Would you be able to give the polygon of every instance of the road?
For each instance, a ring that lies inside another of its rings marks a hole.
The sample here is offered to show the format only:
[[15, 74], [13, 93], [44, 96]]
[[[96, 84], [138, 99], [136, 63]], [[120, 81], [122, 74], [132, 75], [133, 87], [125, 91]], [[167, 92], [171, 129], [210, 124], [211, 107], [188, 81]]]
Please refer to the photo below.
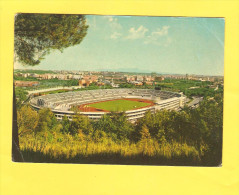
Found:
[[193, 99], [190, 103], [186, 104], [190, 107], [193, 107], [198, 105], [200, 101], [201, 102], [203, 99], [203, 97], [193, 97]]

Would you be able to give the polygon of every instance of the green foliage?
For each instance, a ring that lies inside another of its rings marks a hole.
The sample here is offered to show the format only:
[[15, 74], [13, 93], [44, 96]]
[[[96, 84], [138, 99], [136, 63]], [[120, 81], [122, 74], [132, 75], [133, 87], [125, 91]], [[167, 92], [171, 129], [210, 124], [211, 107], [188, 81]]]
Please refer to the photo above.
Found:
[[57, 93], [61, 93], [69, 91], [70, 90], [64, 89], [60, 89], [58, 90], [49, 91], [45, 92], [41, 92], [40, 95], [53, 94]]
[[118, 86], [121, 88], [134, 88], [134, 85], [129, 83], [123, 83]]
[[170, 111], [162, 110], [163, 111], [158, 111], [154, 114], [150, 113], [152, 112], [147, 112], [143, 118], [137, 122], [136, 127], [135, 135], [134, 136], [136, 141], [140, 140], [140, 132], [143, 126], [146, 125], [149, 130], [151, 136], [155, 138], [159, 135], [159, 131], [164, 132], [166, 140], [169, 142], [174, 139], [176, 138], [175, 132], [173, 129], [173, 124], [175, 112], [174, 111]]
[[141, 131], [140, 132], [141, 136], [141, 140], [144, 140], [152, 138], [151, 137], [149, 131], [149, 130], [146, 125], [143, 125]]
[[187, 95], [189, 97], [195, 96], [208, 97], [213, 97], [217, 94], [222, 93], [222, 90], [220, 89], [215, 91], [213, 88], [202, 87], [204, 88], [198, 88], [185, 91], [185, 95]]
[[124, 140], [125, 141], [129, 139], [133, 130], [133, 126], [132, 125], [127, 119], [124, 113], [112, 113], [108, 115], [105, 115], [98, 121], [94, 123], [94, 128], [98, 130], [103, 131], [110, 137], [115, 141], [120, 141]]
[[171, 143], [166, 143], [163, 145], [159, 145], [156, 141], [149, 139], [145, 142], [140, 142], [136, 144], [127, 142], [116, 143], [109, 138], [102, 138], [100, 142], [89, 141], [68, 135], [56, 137], [52, 136], [46, 139], [38, 135], [36, 138], [30, 137], [27, 138], [23, 137], [20, 138], [20, 148], [26, 162], [47, 162], [70, 163], [88, 163], [121, 164], [139, 164], [172, 165], [201, 165], [199, 154], [195, 148], [186, 144], [181, 145], [175, 142]]
[[[214, 88], [209, 88], [209, 85], [212, 85], [213, 83], [209, 81], [188, 80], [182, 79], [169, 79], [167, 78], [163, 81], [158, 81], [155, 86], [153, 85], [146, 85], [145, 83], [141, 86], [135, 86], [134, 84], [128, 83], [124, 83], [120, 84], [119, 88], [131, 88], [148, 89], [152, 89], [156, 87], [158, 88], [158, 87], [162, 90], [178, 92], [183, 92], [186, 96], [190, 98], [194, 96], [209, 97], [213, 97], [217, 94], [221, 94], [223, 91], [223, 87], [219, 85], [219, 89], [218, 90], [214, 90]], [[189, 89], [192, 87], [198, 87], [200, 88]]]
[[[40, 83], [40, 87], [49, 87], [64, 86], [74, 86], [78, 85], [78, 80], [60, 80], [56, 78], [52, 78], [54, 79], [45, 80], [41, 80], [39, 81]], [[39, 88], [38, 86], [37, 88]]]
[[67, 82], [67, 86], [78, 86], [79, 85], [79, 81], [75, 79], [71, 79], [73, 80], [68, 80]]
[[111, 113], [110, 115], [113, 122], [115, 131], [114, 131], [117, 136], [118, 141], [119, 140], [123, 140], [125, 141], [129, 139], [131, 134], [133, 130], [133, 128], [132, 124], [128, 121], [126, 116], [124, 112], [120, 112], [122, 113]]
[[88, 135], [92, 133], [93, 129], [88, 117], [86, 116], [76, 114], [73, 118], [72, 123], [71, 121], [70, 132], [73, 135], [75, 135], [80, 132], [78, 131], [81, 130], [84, 134]]
[[39, 117], [38, 113], [30, 108], [30, 106], [24, 105], [18, 110], [17, 115], [17, 119], [19, 131], [19, 136], [23, 136], [27, 133], [33, 133], [38, 125]]
[[48, 70], [36, 70], [22, 69], [14, 69], [14, 73], [28, 73], [43, 74], [50, 73], [54, 73], [54, 71]]
[[116, 128], [114, 124], [114, 123], [111, 118], [110, 115], [103, 115], [99, 120], [99, 121], [93, 123], [94, 129], [98, 130], [103, 131], [108, 135], [111, 137], [113, 137], [112, 134], [114, 134], [115, 130], [116, 132]]
[[148, 164], [187, 165], [217, 166], [221, 163], [222, 151], [223, 97], [221, 93], [212, 98], [207, 98], [200, 103], [199, 107], [195, 109], [185, 108], [181, 112], [162, 110], [155, 113], [147, 112], [143, 118], [138, 120], [135, 124], [129, 122], [124, 113], [112, 113], [104, 116], [97, 121], [91, 121], [87, 117], [76, 114], [72, 121], [69, 121], [65, 115], [62, 121], [57, 121], [52, 112], [48, 109], [41, 109], [39, 113], [24, 105], [19, 111], [19, 116], [18, 124], [21, 132], [25, 132], [21, 137], [21, 148], [24, 154], [29, 155], [28, 159], [35, 155], [38, 161], [45, 159], [51, 162], [76, 162], [80, 163], [87, 162], [97, 162], [108, 163], [112, 162], [144, 164]]
[[103, 142], [107, 139], [107, 135], [104, 131], [100, 130], [95, 130], [92, 135], [92, 141], [96, 143]]
[[53, 114], [49, 108], [44, 108], [40, 110], [39, 111], [39, 120], [38, 125], [36, 129], [37, 132], [41, 132], [44, 133], [49, 131], [52, 132], [55, 130], [56, 130], [57, 124], [57, 120], [54, 114], [54, 112]]
[[[53, 79], [41, 80], [38, 79], [33, 77], [25, 77], [27, 78], [16, 76], [15, 74], [14, 79], [14, 80], [27, 81], [37, 81], [39, 82], [39, 86], [27, 87], [28, 90], [32, 90], [33, 89], [37, 90], [45, 88], [52, 88], [60, 86], [66, 87], [73, 86], [78, 86], [78, 80], [74, 79], [70, 80], [60, 80], [56, 78]], [[63, 89], [61, 90], [56, 90], [52, 91], [44, 92], [44, 94], [51, 93], [55, 93], [64, 92], [67, 90]], [[17, 87], [20, 88], [26, 88], [24, 87]]]
[[[212, 82], [208, 81], [189, 80], [179, 79], [166, 79], [164, 80], [165, 81], [157, 82], [156, 86], [159, 87], [161, 87], [162, 90], [173, 91], [180, 91], [184, 93], [187, 97], [191, 98], [192, 96], [213, 97], [216, 95], [214, 94], [219, 94], [223, 92], [222, 88], [219, 88], [219, 89], [215, 91], [214, 88], [209, 88], [209, 85], [213, 84]], [[200, 88], [189, 89], [192, 87], [198, 87]]]
[[23, 104], [23, 101], [24, 103], [27, 99], [27, 94], [28, 94], [24, 89], [17, 87], [15, 88], [16, 102], [16, 108], [19, 109], [20, 109]]
[[56, 49], [61, 51], [65, 48], [79, 44], [83, 39], [86, 35], [88, 26], [86, 24], [86, 20], [84, 16], [80, 15], [51, 14], [27, 14], [17, 14], [15, 18], [14, 45], [15, 54], [19, 62], [26, 65], [35, 65], [39, 64], [43, 57], [51, 51], [51, 50]]
[[122, 83], [118, 86], [121, 88], [130, 88], [145, 89], [152, 89], [155, 87], [152, 85], [146, 85], [144, 82], [143, 85], [139, 86], [129, 83]]
[[87, 87], [83, 88], [75, 89], [75, 91], [81, 91], [88, 90], [103, 89], [110, 89], [114, 88], [110, 85], [100, 86], [94, 85], [90, 85]]
[[33, 77], [25, 77], [14, 75], [14, 80], [16, 81], [20, 80], [18, 81], [39, 81], [37, 78]]
[[[210, 159], [210, 155], [212, 155], [216, 158], [213, 160], [219, 161], [221, 160], [222, 150], [222, 138], [223, 116], [223, 99], [222, 94], [220, 95], [215, 96], [216, 98], [203, 101], [199, 107], [195, 110], [194, 111], [192, 117], [198, 117], [199, 121], [195, 124], [193, 124], [197, 127], [195, 129], [199, 127], [199, 134], [197, 131], [198, 138], [196, 139], [201, 139], [196, 141], [200, 141], [208, 146], [208, 152], [207, 150], [205, 156]], [[201, 125], [202, 126], [197, 126], [195, 125]], [[208, 158], [207, 161], [209, 161]], [[201, 152], [201, 147], [200, 150]]]
[[62, 126], [61, 132], [65, 134], [68, 134], [70, 131], [70, 122], [66, 115], [65, 115], [62, 120], [61, 122]]

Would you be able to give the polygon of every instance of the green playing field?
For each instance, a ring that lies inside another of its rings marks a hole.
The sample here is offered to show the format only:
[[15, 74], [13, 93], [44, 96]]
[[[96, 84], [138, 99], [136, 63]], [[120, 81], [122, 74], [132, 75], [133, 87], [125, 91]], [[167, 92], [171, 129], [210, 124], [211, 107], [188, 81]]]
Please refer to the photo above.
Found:
[[101, 102], [90, 104], [87, 106], [92, 107], [97, 109], [101, 109], [109, 111], [120, 112], [135, 109], [143, 107], [148, 106], [151, 104], [149, 103], [135, 101], [127, 100], [121, 99], [123, 100], [116, 100]]

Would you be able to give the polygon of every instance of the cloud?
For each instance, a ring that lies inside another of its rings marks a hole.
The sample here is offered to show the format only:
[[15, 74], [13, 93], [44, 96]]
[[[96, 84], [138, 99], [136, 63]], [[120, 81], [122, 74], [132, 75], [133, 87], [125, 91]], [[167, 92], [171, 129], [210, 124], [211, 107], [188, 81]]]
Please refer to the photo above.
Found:
[[118, 23], [118, 19], [116, 17], [110, 16], [104, 16], [104, 18], [108, 20], [110, 27], [114, 29], [120, 29], [123, 27]]
[[161, 45], [165, 45], [165, 46], [170, 44], [172, 42], [171, 38], [168, 37], [168, 29], [171, 27], [167, 26], [163, 26], [162, 28], [158, 28], [157, 30], [152, 32], [149, 36], [147, 36], [144, 42], [146, 44], [153, 43], [151, 44]]
[[109, 21], [112, 22], [113, 22], [114, 18], [110, 16], [109, 18], [108, 16]]
[[117, 18], [112, 16], [109, 16], [107, 17], [109, 22], [117, 22], [119, 20]]
[[129, 29], [129, 35], [125, 38], [128, 39], [132, 39], [132, 40], [136, 39], [140, 39], [145, 37], [145, 33], [149, 30], [148, 29], [141, 25], [138, 29], [136, 29], [133, 27]]
[[112, 39], [117, 39], [122, 36], [122, 34], [117, 32], [115, 32], [109, 37]]
[[158, 28], [155, 32], [152, 32], [152, 35], [155, 36], [163, 36], [168, 34], [168, 29], [171, 27], [167, 26], [163, 26], [162, 29]]

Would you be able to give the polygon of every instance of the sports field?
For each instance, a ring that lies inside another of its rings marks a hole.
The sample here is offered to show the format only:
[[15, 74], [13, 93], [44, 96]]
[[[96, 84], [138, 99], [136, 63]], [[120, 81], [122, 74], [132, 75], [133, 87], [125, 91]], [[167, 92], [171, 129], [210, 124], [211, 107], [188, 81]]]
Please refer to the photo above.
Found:
[[152, 103], [140, 101], [130, 100], [122, 99], [118, 99], [120, 100], [114, 100], [101, 102], [90, 104], [87, 105], [92, 108], [99, 109], [107, 111], [116, 112], [120, 112], [135, 109], [143, 107], [150, 106]]

